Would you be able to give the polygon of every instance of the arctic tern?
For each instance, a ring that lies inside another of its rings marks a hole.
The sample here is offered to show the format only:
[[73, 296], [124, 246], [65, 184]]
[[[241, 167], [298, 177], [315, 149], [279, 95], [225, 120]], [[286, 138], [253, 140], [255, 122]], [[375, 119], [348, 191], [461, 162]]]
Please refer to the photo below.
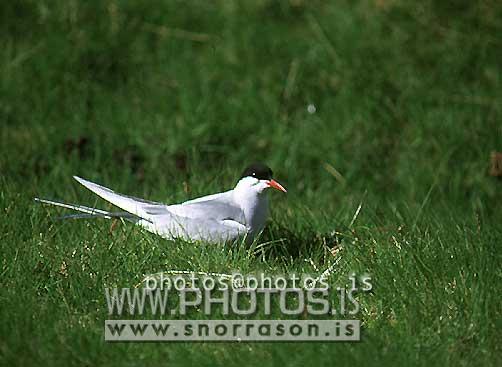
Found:
[[101, 217], [106, 218], [124, 218], [142, 227], [151, 232], [168, 239], [180, 238], [191, 241], [201, 241], [213, 243], [231, 241], [244, 237], [248, 244], [263, 230], [268, 214], [268, 198], [266, 192], [267, 188], [273, 188], [283, 192], [287, 192], [285, 188], [272, 178], [272, 170], [267, 166], [261, 163], [254, 163], [245, 169], [235, 187], [231, 190], [202, 197], [179, 204], [167, 205], [162, 203], [149, 201], [117, 193], [110, 189], [76, 176], [75, 180], [100, 197], [123, 210], [123, 212], [112, 212], [79, 205], [68, 204], [56, 201], [35, 198], [36, 201], [78, 211], [84, 214], [68, 215], [67, 218]]

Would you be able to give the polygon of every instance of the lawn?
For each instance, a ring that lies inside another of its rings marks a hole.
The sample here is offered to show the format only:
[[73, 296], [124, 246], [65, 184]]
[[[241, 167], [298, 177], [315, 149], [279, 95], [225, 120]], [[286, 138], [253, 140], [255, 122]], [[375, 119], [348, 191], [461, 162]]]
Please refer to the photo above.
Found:
[[[0, 207], [0, 361], [1, 365], [225, 365], [379, 365], [496, 366], [502, 364], [502, 266], [502, 179], [490, 174], [490, 152], [502, 150], [502, 5], [497, 0], [462, 1], [349, 0], [229, 1], [75, 1], [15, 0], [0, 4]], [[144, 275], [170, 269], [215, 272], [318, 273], [336, 261], [330, 251], [336, 247], [338, 263], [328, 280], [335, 287], [345, 283], [350, 272], [372, 275], [374, 290], [361, 298], [362, 341], [357, 343], [105, 343], [103, 321], [108, 318], [104, 288], [134, 286]], [[256, 248], [235, 244], [210, 245], [165, 240], [122, 222], [115, 225], [104, 219], [58, 221], [63, 211], [36, 204], [34, 196], [110, 208], [71, 179], [75, 174], [133, 196], [173, 203], [232, 188], [246, 164], [262, 160], [273, 168], [275, 176], [288, 190], [288, 194], [271, 193], [271, 218]]]

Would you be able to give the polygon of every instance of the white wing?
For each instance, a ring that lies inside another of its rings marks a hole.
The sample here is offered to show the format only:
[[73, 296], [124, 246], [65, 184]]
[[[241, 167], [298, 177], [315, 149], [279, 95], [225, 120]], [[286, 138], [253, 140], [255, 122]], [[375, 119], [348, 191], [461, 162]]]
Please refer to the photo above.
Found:
[[231, 191], [200, 198], [181, 204], [167, 206], [161, 203], [149, 201], [116, 193], [112, 190], [79, 177], [73, 176], [78, 182], [105, 200], [122, 209], [141, 218], [137, 223], [145, 228], [166, 238], [183, 238], [189, 240], [202, 240], [213, 242], [232, 240], [247, 233], [247, 227], [241, 223], [243, 216], [242, 211], [233, 203]]
[[241, 208], [237, 205], [233, 199], [233, 193], [231, 189], [230, 191], [206, 196], [185, 202], [181, 204], [173, 205], [168, 206], [168, 210], [172, 213], [184, 217], [196, 219], [208, 219], [210, 218], [218, 220], [233, 220], [243, 224], [245, 223], [244, 214]]
[[116, 193], [112, 190], [84, 179], [77, 176], [73, 176], [79, 183], [105, 200], [122, 209], [141, 218], [151, 220], [155, 215], [168, 214], [167, 206], [161, 203], [143, 200], [144, 199], [137, 198]]

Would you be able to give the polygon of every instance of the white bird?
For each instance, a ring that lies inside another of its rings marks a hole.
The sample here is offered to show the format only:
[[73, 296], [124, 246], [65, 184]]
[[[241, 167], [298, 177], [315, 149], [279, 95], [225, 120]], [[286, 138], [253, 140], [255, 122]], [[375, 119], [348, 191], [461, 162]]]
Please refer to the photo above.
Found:
[[85, 214], [65, 216], [76, 218], [94, 217], [113, 218], [119, 217], [124, 218], [142, 227], [151, 232], [168, 239], [180, 238], [191, 241], [202, 241], [214, 243], [234, 240], [243, 237], [249, 244], [264, 228], [268, 213], [268, 198], [265, 191], [269, 187], [285, 192], [285, 188], [272, 178], [272, 170], [266, 165], [259, 163], [255, 163], [246, 168], [237, 184], [232, 190], [202, 197], [179, 204], [166, 205], [116, 193], [110, 189], [78, 177], [74, 176], [75, 180], [100, 197], [125, 211], [126, 212], [111, 212], [83, 206], [36, 198], [36, 201], [75, 210]]

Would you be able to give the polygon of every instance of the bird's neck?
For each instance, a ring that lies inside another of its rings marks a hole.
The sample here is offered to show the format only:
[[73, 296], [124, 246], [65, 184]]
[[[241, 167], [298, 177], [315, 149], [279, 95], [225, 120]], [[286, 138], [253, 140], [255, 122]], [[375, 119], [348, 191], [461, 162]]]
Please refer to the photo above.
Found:
[[257, 193], [256, 191], [251, 190], [241, 189], [237, 186], [234, 190], [234, 196], [235, 200], [241, 208], [243, 212], [247, 227], [255, 234], [256, 234], [262, 230], [265, 224], [268, 214], [268, 196], [266, 192]]

